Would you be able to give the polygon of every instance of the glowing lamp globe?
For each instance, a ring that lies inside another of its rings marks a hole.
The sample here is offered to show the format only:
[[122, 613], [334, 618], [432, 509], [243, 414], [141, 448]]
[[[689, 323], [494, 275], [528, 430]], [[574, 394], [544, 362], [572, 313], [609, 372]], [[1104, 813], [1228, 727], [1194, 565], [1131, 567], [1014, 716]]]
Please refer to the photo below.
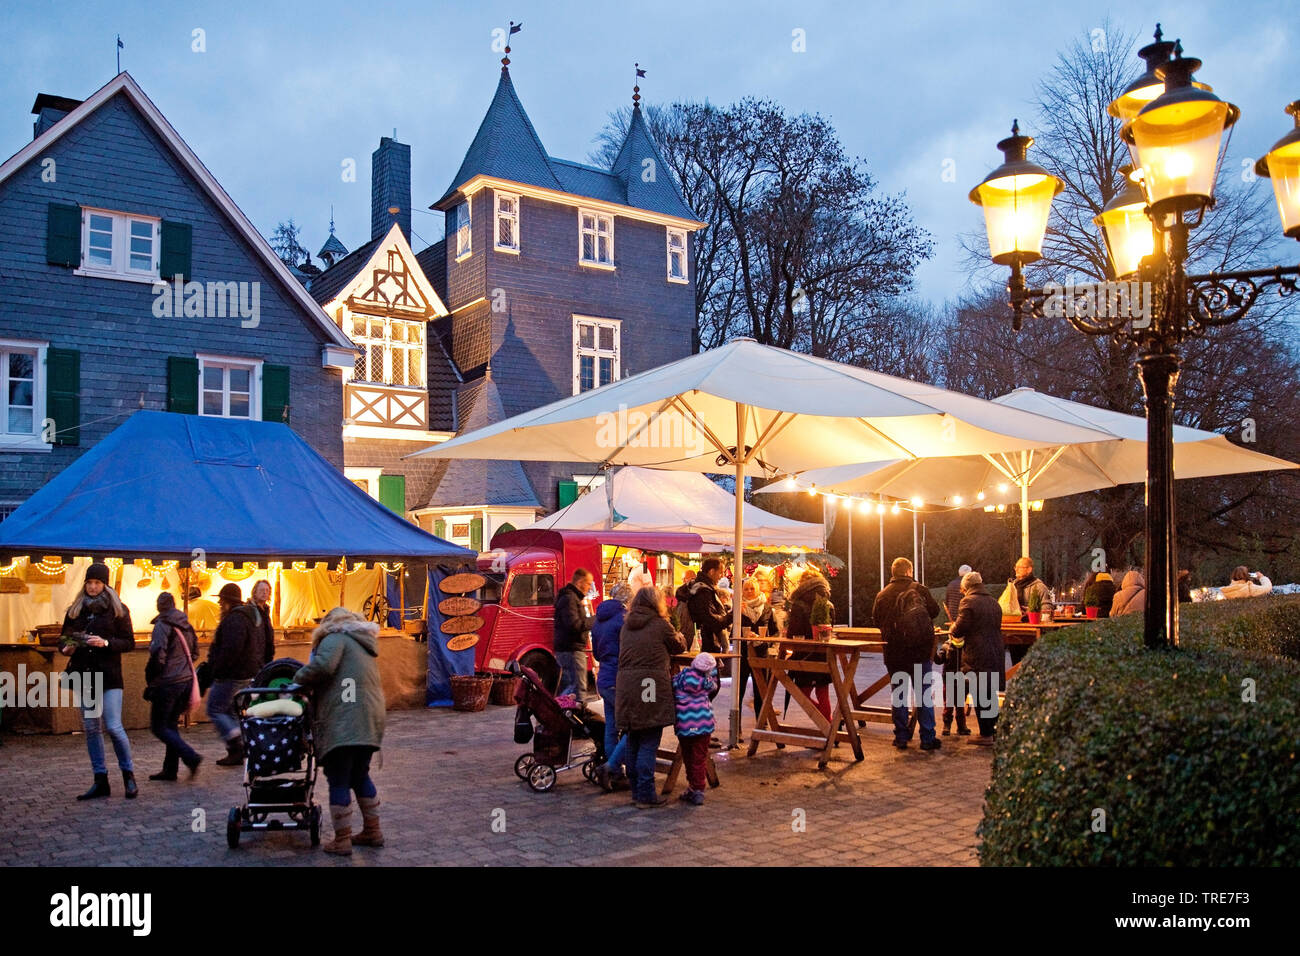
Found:
[[1116, 278], [1123, 278], [1135, 274], [1142, 260], [1154, 252], [1154, 235], [1151, 222], [1145, 213], [1146, 201], [1144, 193], [1129, 177], [1133, 167], [1122, 166], [1119, 171], [1125, 175], [1125, 185], [1107, 204], [1101, 213], [1092, 220], [1100, 228]]
[[1027, 150], [1033, 143], [1033, 138], [1019, 135], [1018, 123], [1013, 123], [1012, 136], [997, 143], [1006, 160], [969, 193], [970, 200], [983, 208], [991, 258], [996, 263], [1004, 265], [1023, 264], [1040, 258], [1052, 200], [1063, 188], [1062, 182], [1042, 167], [1026, 159]]
[[1295, 118], [1296, 127], [1276, 143], [1269, 152], [1256, 163], [1256, 173], [1271, 179], [1285, 234], [1300, 241], [1300, 99], [1287, 106], [1287, 112]]

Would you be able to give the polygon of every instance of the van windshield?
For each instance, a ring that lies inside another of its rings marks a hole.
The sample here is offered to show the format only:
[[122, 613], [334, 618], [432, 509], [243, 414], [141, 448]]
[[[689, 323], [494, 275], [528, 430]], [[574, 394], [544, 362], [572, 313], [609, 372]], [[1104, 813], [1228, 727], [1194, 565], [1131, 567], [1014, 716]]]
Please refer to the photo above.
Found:
[[500, 604], [506, 575], [490, 572], [480, 572], [485, 579], [485, 583], [479, 593], [479, 599], [484, 604]]
[[550, 574], [518, 574], [513, 577], [510, 583], [507, 604], [513, 607], [553, 606], [555, 602], [554, 576]]

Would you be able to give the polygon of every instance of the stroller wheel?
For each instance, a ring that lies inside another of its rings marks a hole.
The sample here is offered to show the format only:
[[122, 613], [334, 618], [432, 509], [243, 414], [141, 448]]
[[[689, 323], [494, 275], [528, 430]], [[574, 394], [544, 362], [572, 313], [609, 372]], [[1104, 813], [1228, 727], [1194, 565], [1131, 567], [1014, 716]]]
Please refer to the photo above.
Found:
[[241, 830], [241, 811], [239, 807], [232, 807], [228, 815], [227, 822], [226, 834], [228, 846], [232, 849], [238, 848]]
[[553, 788], [556, 782], [556, 772], [553, 767], [543, 764], [536, 764], [529, 770], [528, 784], [533, 791], [541, 793], [547, 792]]
[[533, 753], [523, 753], [517, 760], [515, 764], [515, 774], [522, 780], [528, 780], [530, 771], [536, 762]]
[[589, 782], [595, 782], [595, 772], [597, 765], [593, 759], [582, 763], [581, 771], [584, 778]]
[[321, 809], [319, 805], [313, 805], [309, 812], [309, 833], [311, 846], [315, 847], [320, 844], [320, 839]]

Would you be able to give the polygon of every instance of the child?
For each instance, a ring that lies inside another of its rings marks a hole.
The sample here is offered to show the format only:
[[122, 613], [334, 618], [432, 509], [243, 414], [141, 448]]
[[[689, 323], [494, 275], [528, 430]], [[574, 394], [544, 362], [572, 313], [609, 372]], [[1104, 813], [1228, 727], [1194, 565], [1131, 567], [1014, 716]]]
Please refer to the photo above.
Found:
[[688, 789], [681, 795], [680, 800], [696, 805], [702, 805], [707, 781], [706, 771], [710, 737], [716, 728], [709, 695], [719, 687], [716, 661], [710, 653], [702, 652], [696, 656], [690, 667], [679, 672], [673, 679], [676, 714], [675, 729], [687, 775]]
[[[955, 712], [959, 736], [966, 736], [970, 734], [966, 719], [966, 685], [962, 677], [961, 659], [964, 646], [964, 638], [953, 638], [949, 637], [935, 652], [934, 662], [943, 665], [943, 674], [940, 682], [944, 692], [944, 707], [942, 712], [943, 736], [949, 736]], [[948, 674], [955, 675], [955, 680], [949, 681]], [[954, 698], [959, 695], [963, 698], [959, 703]]]

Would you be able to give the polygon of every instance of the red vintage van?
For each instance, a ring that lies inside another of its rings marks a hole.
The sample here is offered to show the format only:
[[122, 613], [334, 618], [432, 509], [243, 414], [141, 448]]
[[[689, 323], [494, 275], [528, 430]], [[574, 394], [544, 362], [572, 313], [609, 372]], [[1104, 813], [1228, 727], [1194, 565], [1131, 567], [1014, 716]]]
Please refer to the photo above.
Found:
[[666, 586], [672, 579], [672, 555], [698, 555], [703, 545], [699, 535], [691, 533], [556, 530], [528, 528], [497, 533], [490, 542], [490, 550], [479, 554], [478, 570], [488, 580], [481, 593], [483, 622], [476, 647], [475, 664], [477, 670], [502, 671], [515, 659], [538, 673], [552, 690], [558, 685], [559, 671], [553, 652], [553, 619], [556, 596], [579, 567], [592, 571], [598, 593], [592, 608], [605, 597], [605, 579], [627, 549], [635, 549], [651, 556], [668, 555], [667, 568], [656, 570], [656, 581]]

